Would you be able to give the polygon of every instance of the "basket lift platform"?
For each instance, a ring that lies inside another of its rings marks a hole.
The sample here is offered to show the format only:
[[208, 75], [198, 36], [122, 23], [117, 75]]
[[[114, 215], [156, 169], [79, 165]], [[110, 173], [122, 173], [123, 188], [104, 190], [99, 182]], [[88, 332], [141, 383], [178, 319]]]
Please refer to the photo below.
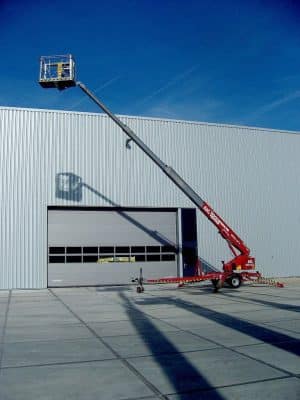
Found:
[[75, 71], [75, 62], [73, 56], [70, 54], [66, 55], [41, 56], [40, 60], [40, 70], [39, 81], [40, 85], [44, 88], [56, 88], [62, 90], [67, 88], [76, 86]]
[[190, 283], [195, 283], [208, 280], [212, 282], [215, 291], [219, 290], [225, 282], [234, 288], [238, 288], [243, 281], [251, 281], [257, 283], [269, 284], [270, 286], [282, 287], [283, 284], [263, 277], [258, 271], [254, 271], [256, 266], [254, 257], [250, 255], [250, 250], [243, 241], [223, 219], [213, 210], [211, 206], [200, 197], [183, 179], [173, 168], [167, 165], [126, 125], [101, 102], [83, 83], [76, 81], [75, 70], [75, 62], [72, 54], [66, 55], [42, 56], [40, 60], [40, 68], [39, 83], [44, 88], [56, 88], [59, 90], [63, 90], [67, 88], [77, 86], [101, 108], [122, 130], [129, 138], [127, 141], [133, 141], [161, 170], [198, 208], [213, 225], [217, 228], [218, 232], [227, 243], [233, 255], [233, 259], [223, 263], [223, 270], [216, 272], [204, 274], [199, 265], [195, 265], [195, 272], [194, 276], [186, 277], [168, 277], [149, 280], [144, 280], [141, 268], [139, 277], [133, 280], [137, 282], [137, 292], [140, 293], [144, 291], [143, 283], [155, 284], [164, 283], [177, 283], [181, 286]]

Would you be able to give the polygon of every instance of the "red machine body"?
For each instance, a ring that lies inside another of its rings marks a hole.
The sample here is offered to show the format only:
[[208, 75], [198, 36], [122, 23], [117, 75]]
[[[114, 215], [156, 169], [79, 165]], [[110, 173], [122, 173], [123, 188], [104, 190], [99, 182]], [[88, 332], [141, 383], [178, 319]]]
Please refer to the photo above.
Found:
[[223, 271], [229, 273], [234, 271], [238, 271], [251, 270], [255, 269], [255, 258], [250, 255], [250, 250], [240, 238], [210, 206], [205, 201], [200, 209], [211, 222], [216, 226], [219, 231], [220, 235], [225, 239], [230, 249], [234, 256], [231, 260], [227, 262], [223, 262]]

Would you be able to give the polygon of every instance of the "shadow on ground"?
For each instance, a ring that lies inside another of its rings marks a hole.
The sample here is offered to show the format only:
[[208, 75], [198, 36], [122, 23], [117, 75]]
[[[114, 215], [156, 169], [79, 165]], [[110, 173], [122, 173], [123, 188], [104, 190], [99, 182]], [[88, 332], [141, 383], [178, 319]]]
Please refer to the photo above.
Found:
[[[246, 300], [246, 302], [253, 302], [267, 306], [275, 308], [289, 311], [300, 312], [300, 306], [290, 305], [289, 304], [272, 302], [264, 300], [253, 298], [252, 297], [250, 298], [242, 296], [239, 295], [238, 299]], [[232, 295], [228, 293], [224, 293], [223, 295], [232, 299], [236, 299], [236, 296]]]
[[251, 322], [243, 320], [234, 316], [223, 313], [217, 311], [213, 311], [208, 308], [176, 298], [177, 299], [170, 299], [166, 302], [164, 297], [156, 297], [152, 299], [147, 298], [137, 302], [141, 305], [153, 305], [172, 304], [177, 307], [185, 310], [215, 322], [221, 326], [224, 326], [252, 337], [265, 343], [297, 355], [300, 355], [300, 341], [286, 334], [280, 333], [268, 328], [260, 326]]
[[[214, 389], [211, 385], [187, 359], [168, 339], [161, 331], [157, 329], [153, 323], [147, 318], [145, 314], [136, 307], [134, 305], [128, 298], [123, 291], [120, 290], [119, 296], [127, 310], [127, 314], [131, 322], [135, 327], [140, 336], [151, 351], [151, 355], [160, 366], [168, 380], [174, 388], [174, 390], [177, 394], [177, 399], [187, 399], [186, 394], [180, 394], [180, 392], [187, 391], [187, 383], [188, 385], [188, 390], [214, 390]], [[169, 353], [176, 353], [176, 366], [172, 365], [173, 359], [162, 352]], [[214, 392], [214, 399], [218, 400], [225, 399], [215, 391]], [[159, 348], [163, 349], [161, 353], [157, 352]], [[175, 367], [179, 365], [179, 369]]]

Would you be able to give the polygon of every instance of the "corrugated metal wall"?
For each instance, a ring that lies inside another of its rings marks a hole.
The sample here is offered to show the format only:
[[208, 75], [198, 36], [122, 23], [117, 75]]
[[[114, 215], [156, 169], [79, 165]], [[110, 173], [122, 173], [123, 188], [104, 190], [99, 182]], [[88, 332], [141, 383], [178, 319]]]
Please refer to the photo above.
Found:
[[[135, 206], [189, 207], [193, 205], [132, 142], [130, 150], [125, 147], [126, 138], [122, 131], [104, 115], [7, 108], [0, 108], [0, 135], [1, 215], [0, 238], [0, 288], [41, 288], [47, 286], [47, 205], [106, 206], [110, 205]], [[123, 121], [131, 127], [163, 161], [172, 166], [206, 200], [245, 241], [256, 257], [259, 268], [265, 275], [280, 276], [299, 275], [300, 248], [299, 244], [300, 230], [300, 170], [299, 166], [300, 136], [292, 133], [240, 127], [142, 118], [124, 117]], [[220, 260], [229, 258], [230, 254], [225, 243], [218, 235], [215, 228], [199, 212], [198, 221], [199, 249], [201, 257], [220, 267]], [[55, 193], [56, 174], [67, 172], [80, 176], [84, 183], [81, 202], [57, 199]]]

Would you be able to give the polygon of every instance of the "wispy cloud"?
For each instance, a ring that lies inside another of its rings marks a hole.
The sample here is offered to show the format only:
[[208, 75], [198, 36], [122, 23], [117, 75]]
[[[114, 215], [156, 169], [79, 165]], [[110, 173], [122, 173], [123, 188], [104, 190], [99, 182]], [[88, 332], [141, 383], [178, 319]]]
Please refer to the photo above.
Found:
[[169, 97], [168, 99], [164, 99], [152, 105], [148, 108], [144, 110], [143, 114], [144, 116], [177, 119], [194, 120], [198, 121], [215, 122], [220, 118], [220, 114], [224, 108], [224, 103], [213, 98], [202, 98], [195, 101], [187, 100], [179, 102], [175, 102]]
[[[107, 81], [103, 84], [102, 84], [94, 90], [92, 91], [95, 93], [101, 92], [100, 91], [114, 83], [116, 81], [120, 79], [120, 75], [118, 75], [114, 77]], [[84, 95], [81, 99], [71, 105], [70, 108], [72, 108], [76, 107], [84, 102], [88, 98], [85, 96]]]
[[199, 68], [201, 64], [196, 64], [183, 72], [177, 75], [159, 88], [150, 94], [145, 97], [135, 104], [135, 107], [138, 107], [144, 104], [166, 91], [166, 90], [180, 82], [181, 82], [194, 72]]
[[297, 90], [289, 94], [271, 102], [259, 108], [249, 116], [251, 120], [271, 111], [289, 102], [298, 98], [300, 98], [300, 90]]
[[298, 73], [296, 74], [295, 74], [279, 77], [281, 78], [276, 79], [276, 82], [281, 82], [279, 83], [283, 82], [285, 83], [287, 82], [291, 82], [296, 83], [294, 82], [299, 82], [300, 78], [300, 74]]

